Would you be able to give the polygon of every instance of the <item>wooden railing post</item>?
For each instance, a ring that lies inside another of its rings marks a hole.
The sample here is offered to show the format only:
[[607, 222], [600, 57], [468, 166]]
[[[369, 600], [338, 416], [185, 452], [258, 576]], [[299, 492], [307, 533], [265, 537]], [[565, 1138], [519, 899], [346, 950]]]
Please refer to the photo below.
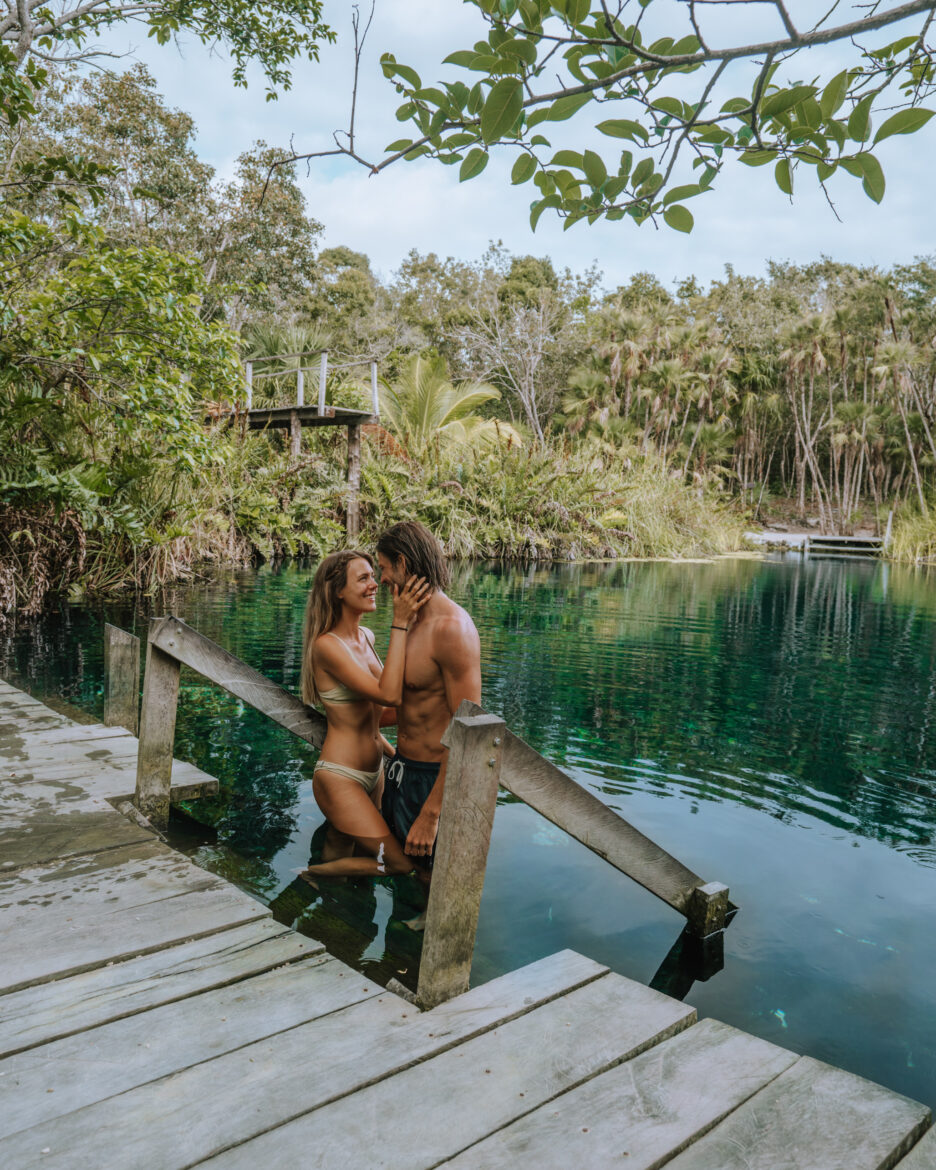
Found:
[[104, 661], [105, 683], [104, 716], [103, 721], [106, 726], [122, 726], [136, 737], [139, 729], [139, 694], [140, 638], [108, 623], [104, 624]]
[[138, 750], [135, 805], [159, 831], [168, 827], [174, 736], [180, 673], [179, 661], [153, 644], [168, 618], [150, 618]]
[[351, 423], [348, 427], [347, 474], [348, 496], [346, 519], [346, 532], [349, 542], [353, 542], [357, 539], [360, 529], [360, 505], [359, 501], [361, 470], [361, 427]]
[[449, 749], [433, 876], [430, 890], [417, 994], [419, 1005], [427, 1010], [467, 990], [468, 986], [492, 825], [494, 818], [506, 724], [494, 715], [454, 717], [444, 739]]

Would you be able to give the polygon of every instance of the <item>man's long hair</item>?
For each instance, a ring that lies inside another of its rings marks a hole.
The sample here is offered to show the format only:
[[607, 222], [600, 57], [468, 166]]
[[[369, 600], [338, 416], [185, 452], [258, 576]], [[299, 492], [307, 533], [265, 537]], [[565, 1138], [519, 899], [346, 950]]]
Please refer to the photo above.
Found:
[[417, 521], [405, 521], [393, 525], [380, 536], [377, 542], [377, 552], [385, 557], [395, 566], [401, 557], [405, 558], [406, 574], [424, 578], [432, 590], [444, 590], [449, 584], [449, 570], [440, 544], [427, 528]]
[[320, 704], [320, 697], [314, 681], [314, 644], [317, 638], [335, 628], [342, 616], [342, 602], [338, 595], [347, 583], [348, 566], [354, 559], [363, 559], [374, 568], [374, 560], [369, 553], [358, 550], [343, 550], [327, 555], [318, 566], [308, 598], [305, 614], [300, 688], [302, 701], [309, 706]]

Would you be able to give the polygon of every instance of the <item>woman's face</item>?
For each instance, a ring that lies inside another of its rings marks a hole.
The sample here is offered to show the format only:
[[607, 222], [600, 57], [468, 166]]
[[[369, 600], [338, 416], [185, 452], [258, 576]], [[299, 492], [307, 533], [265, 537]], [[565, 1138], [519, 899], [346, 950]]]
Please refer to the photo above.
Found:
[[356, 558], [348, 563], [345, 586], [339, 591], [338, 596], [344, 605], [358, 612], [370, 612], [376, 609], [377, 582], [372, 567], [365, 558]]

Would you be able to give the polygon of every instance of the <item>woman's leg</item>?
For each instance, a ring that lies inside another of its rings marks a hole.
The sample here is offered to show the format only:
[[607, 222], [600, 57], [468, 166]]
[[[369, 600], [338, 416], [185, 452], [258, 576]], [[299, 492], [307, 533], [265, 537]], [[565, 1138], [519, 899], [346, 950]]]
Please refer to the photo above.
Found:
[[355, 781], [320, 769], [314, 776], [313, 789], [316, 800], [325, 816], [338, 832], [352, 838], [361, 855], [344, 857], [308, 867], [300, 876], [319, 877], [390, 875], [409, 873], [413, 868], [413, 863], [390, 832], [369, 794]]

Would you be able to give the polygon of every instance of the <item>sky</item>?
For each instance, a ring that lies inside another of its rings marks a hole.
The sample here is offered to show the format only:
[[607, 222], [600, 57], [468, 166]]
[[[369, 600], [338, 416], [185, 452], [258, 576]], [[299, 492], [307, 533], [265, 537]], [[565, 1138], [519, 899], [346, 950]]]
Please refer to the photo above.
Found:
[[[462, 185], [455, 168], [424, 160], [396, 163], [374, 178], [348, 159], [317, 160], [300, 167], [299, 180], [311, 214], [324, 225], [323, 247], [342, 245], [367, 253], [376, 272], [387, 279], [410, 250], [477, 260], [491, 241], [501, 241], [512, 253], [550, 256], [556, 266], [579, 272], [596, 263], [609, 290], [641, 271], [652, 271], [667, 286], [693, 273], [704, 285], [722, 276], [728, 263], [739, 272], [762, 275], [769, 260], [807, 263], [825, 254], [836, 260], [883, 267], [933, 253], [933, 161], [936, 157], [936, 119], [916, 135], [891, 137], [876, 149], [888, 181], [883, 204], [870, 202], [857, 181], [843, 175], [832, 179], [837, 218], [811, 176], [804, 175], [792, 202], [775, 187], [771, 168], [728, 167], [711, 193], [690, 202], [697, 224], [690, 235], [625, 221], [579, 225], [564, 233], [561, 222], [544, 214], [535, 233], [529, 228], [529, 203], [537, 193], [531, 184], [512, 187], [508, 178], [515, 154], [497, 150], [483, 175]], [[335, 45], [322, 45], [320, 63], [296, 63], [293, 88], [274, 102], [265, 102], [263, 77], [253, 70], [248, 90], [234, 88], [229, 61], [192, 40], [159, 47], [136, 29], [110, 34], [109, 47], [128, 56], [107, 65], [118, 70], [137, 60], [147, 64], [168, 104], [191, 113], [197, 125], [196, 150], [224, 178], [232, 173], [237, 155], [258, 139], [287, 149], [322, 150], [332, 145], [332, 133], [347, 127], [353, 62], [353, 41], [348, 0], [326, 0], [325, 17], [338, 34]], [[393, 116], [400, 99], [379, 68], [379, 55], [386, 50], [418, 69], [426, 84], [464, 74], [440, 62], [453, 50], [469, 47], [485, 33], [475, 8], [458, 0], [378, 0], [362, 58], [357, 113], [359, 151], [378, 160], [386, 144], [409, 133]], [[711, 44], [755, 43], [782, 33], [773, 5], [732, 3], [706, 8], [706, 36]], [[829, 46], [801, 55], [789, 72], [789, 80], [828, 79], [854, 59], [845, 48]], [[609, 145], [589, 124], [594, 112], [589, 108], [559, 128], [553, 146]], [[683, 27], [686, 7], [677, 0], [655, 0], [660, 33]], [[788, 0], [787, 7], [800, 27], [807, 27], [816, 0]], [[841, 22], [859, 15], [850, 0], [841, 0]], [[748, 76], [727, 89], [724, 94], [750, 92]], [[875, 45], [897, 37], [904, 28], [875, 35]]]

